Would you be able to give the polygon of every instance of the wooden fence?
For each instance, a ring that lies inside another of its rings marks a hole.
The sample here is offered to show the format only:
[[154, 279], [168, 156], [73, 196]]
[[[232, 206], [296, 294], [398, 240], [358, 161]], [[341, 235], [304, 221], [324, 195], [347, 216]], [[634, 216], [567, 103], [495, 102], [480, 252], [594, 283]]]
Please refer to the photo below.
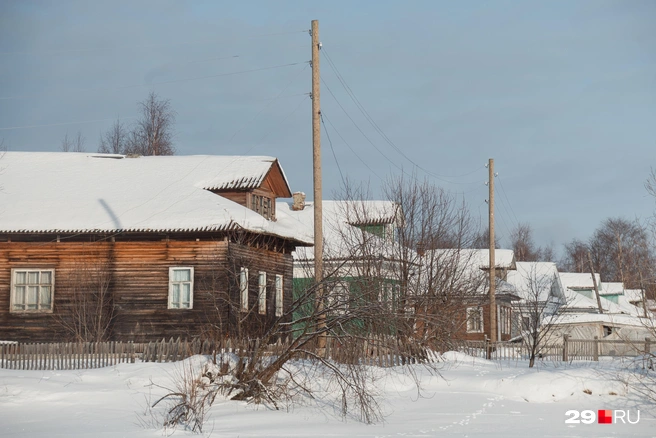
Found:
[[[287, 349], [291, 340], [281, 341], [263, 346], [258, 339], [183, 340], [182, 339], [144, 343], [120, 342], [56, 343], [12, 343], [0, 344], [0, 368], [26, 370], [68, 370], [106, 367], [122, 363], [147, 362], [169, 362], [178, 361], [196, 354], [208, 355], [229, 354], [246, 357], [259, 348], [267, 355], [276, 356]], [[340, 363], [359, 363], [372, 366], [389, 367], [413, 363], [429, 363], [439, 360], [436, 353], [411, 342], [387, 336], [371, 336], [343, 339], [328, 337], [324, 351], [319, 354]], [[636, 341], [593, 339], [572, 339], [565, 336], [561, 342], [541, 346], [538, 350], [538, 360], [564, 361], [581, 360], [596, 361], [605, 356], [635, 356], [656, 354], [656, 344], [646, 337], [644, 341]], [[486, 358], [489, 353], [492, 360], [525, 360], [529, 358], [529, 349], [521, 343], [477, 341], [454, 342], [454, 349], [476, 357]], [[305, 345], [305, 354], [295, 355], [301, 358], [310, 358], [320, 353], [315, 345]]]
[[[124, 363], [145, 362], [171, 362], [178, 361], [196, 354], [208, 355], [233, 354], [243, 357], [248, 357], [258, 348], [262, 349], [265, 355], [277, 356], [289, 347], [291, 339], [261, 346], [258, 339], [183, 340], [179, 338], [146, 343], [122, 342], [52, 343], [12, 343], [0, 344], [0, 368], [26, 370], [64, 370], [98, 368]], [[419, 346], [390, 337], [370, 336], [362, 338], [348, 338], [347, 341], [329, 337], [322, 355], [340, 363], [360, 363], [373, 366], [388, 367], [412, 363], [423, 363], [437, 361], [436, 354]], [[310, 358], [317, 354], [317, 347], [311, 344], [304, 347], [305, 354], [297, 354], [296, 357]]]
[[[656, 353], [656, 344], [650, 338], [646, 338], [642, 341], [636, 340], [608, 340], [595, 338], [591, 339], [573, 339], [565, 335], [561, 342], [542, 345], [537, 349], [537, 359], [541, 360], [562, 361], [582, 360], [593, 361], [598, 361], [600, 357], [631, 357], [647, 355], [653, 357]], [[527, 360], [530, 356], [530, 350], [522, 343], [478, 341], [462, 341], [454, 343], [455, 349], [475, 357], [487, 358], [489, 353], [491, 360]]]

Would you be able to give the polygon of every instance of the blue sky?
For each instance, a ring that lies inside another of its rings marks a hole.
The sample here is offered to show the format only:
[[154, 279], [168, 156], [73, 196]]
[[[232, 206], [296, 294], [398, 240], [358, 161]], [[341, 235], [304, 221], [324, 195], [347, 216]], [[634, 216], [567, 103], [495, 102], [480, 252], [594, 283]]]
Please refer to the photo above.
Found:
[[[497, 173], [497, 232], [502, 241], [517, 222], [531, 223], [538, 243], [561, 245], [575, 237], [585, 240], [605, 217], [649, 218], [655, 205], [642, 187], [656, 156], [656, 1], [595, 1], [510, 2], [373, 1], [111, 2], [0, 2], [0, 136], [8, 150], [57, 151], [64, 135], [83, 134], [88, 152], [97, 150], [99, 136], [119, 117], [129, 124], [137, 114], [137, 104], [151, 91], [170, 101], [177, 114], [175, 143], [179, 154], [254, 154], [279, 156], [293, 189], [312, 193], [310, 86], [310, 20], [319, 19], [322, 45], [322, 109], [333, 148], [323, 132], [324, 196], [330, 198], [341, 189], [340, 171], [352, 181], [366, 181], [379, 197], [382, 178], [404, 172], [431, 179], [446, 190], [463, 194], [475, 216], [486, 215], [486, 159], [494, 158]], [[326, 59], [327, 55], [372, 119], [402, 153], [386, 142], [353, 102]]]

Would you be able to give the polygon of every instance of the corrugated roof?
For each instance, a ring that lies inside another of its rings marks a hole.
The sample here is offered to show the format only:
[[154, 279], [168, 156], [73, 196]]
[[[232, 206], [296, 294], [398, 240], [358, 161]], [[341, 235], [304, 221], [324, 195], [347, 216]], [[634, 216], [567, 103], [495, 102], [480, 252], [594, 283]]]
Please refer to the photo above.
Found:
[[114, 232], [118, 231], [145, 232], [164, 232], [220, 231], [236, 228], [293, 239], [310, 244], [312, 240], [311, 230], [304, 229], [283, 212], [277, 216], [277, 222], [268, 221], [260, 215], [236, 203], [208, 191], [226, 188], [249, 189], [259, 187], [276, 160], [272, 157], [258, 156], [155, 156], [132, 158], [116, 155], [76, 153], [20, 152], [6, 152], [0, 161], [0, 186], [4, 188], [0, 194], [0, 232]]

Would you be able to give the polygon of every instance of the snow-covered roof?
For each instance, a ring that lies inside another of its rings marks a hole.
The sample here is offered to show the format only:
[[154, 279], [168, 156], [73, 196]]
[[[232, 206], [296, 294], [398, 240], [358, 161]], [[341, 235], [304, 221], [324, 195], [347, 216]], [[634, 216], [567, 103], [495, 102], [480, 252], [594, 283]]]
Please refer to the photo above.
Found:
[[516, 262], [516, 270], [508, 271], [507, 281], [515, 287], [519, 296], [523, 299], [529, 301], [547, 301], [551, 294], [558, 298], [563, 298], [562, 292], [562, 288], [559, 283], [558, 272], [555, 263], [547, 262]]
[[[594, 286], [592, 276], [590, 273], [574, 273], [560, 272], [559, 274], [561, 283], [564, 289], [594, 289]], [[595, 273], [595, 278], [598, 285], [601, 283], [599, 274]]]
[[615, 295], [624, 293], [624, 286], [622, 282], [602, 282], [599, 288], [600, 295]]
[[[561, 308], [560, 312], [574, 312], [593, 313], [598, 312], [598, 305], [596, 299], [587, 297], [580, 293], [570, 289], [565, 290], [566, 303]], [[627, 305], [617, 304], [605, 298], [600, 297], [600, 300], [603, 311], [611, 314], [619, 314], [640, 315], [642, 310], [632, 305]]]
[[[397, 245], [390, 239], [385, 239], [363, 231], [355, 225], [377, 225], [392, 224], [400, 220], [398, 204], [388, 201], [365, 201], [323, 200], [322, 205], [324, 252], [324, 260], [356, 257], [358, 249], [366, 237], [367, 249], [372, 254], [393, 256], [393, 246]], [[278, 202], [276, 206], [277, 213], [284, 213], [313, 232], [314, 228], [314, 202], [307, 202], [304, 209], [296, 211], [292, 209], [292, 204], [287, 202]], [[314, 260], [314, 247], [303, 247], [296, 250], [293, 257], [297, 260]]]
[[624, 289], [624, 297], [630, 302], [635, 302], [642, 301], [644, 297], [642, 289]]
[[276, 215], [278, 221], [269, 221], [257, 213], [210, 191], [226, 189], [250, 189], [259, 186], [273, 167], [278, 166], [276, 158], [261, 156], [154, 156], [131, 158], [119, 155], [76, 153], [28, 152], [6, 152], [0, 160], [0, 186], [4, 188], [0, 194], [0, 232], [165, 232], [218, 231], [239, 228], [254, 232], [274, 235], [308, 244], [312, 243], [312, 233], [283, 212]]
[[[430, 250], [441, 253], [457, 253], [458, 256], [472, 266], [478, 269], [489, 269], [490, 265], [489, 260], [489, 249], [438, 249], [436, 250]], [[513, 250], [503, 249], [495, 249], [495, 268], [502, 269], [515, 269], [515, 259]]]
[[575, 313], [571, 314], [562, 314], [550, 321], [550, 324], [558, 325], [573, 324], [581, 324], [600, 323], [606, 325], [621, 325], [639, 327], [644, 327], [645, 325], [643, 320], [637, 316], [624, 314], [612, 314], [606, 313], [602, 314], [594, 313]]

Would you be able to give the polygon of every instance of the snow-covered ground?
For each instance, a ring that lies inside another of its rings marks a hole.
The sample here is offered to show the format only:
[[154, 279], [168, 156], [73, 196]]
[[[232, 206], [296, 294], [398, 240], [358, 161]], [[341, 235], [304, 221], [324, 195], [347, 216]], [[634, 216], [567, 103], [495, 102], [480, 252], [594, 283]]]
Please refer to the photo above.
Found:
[[[419, 365], [412, 368], [423, 384], [420, 397], [408, 370], [403, 368], [372, 370], [380, 392], [385, 419], [383, 423], [367, 425], [350, 418], [342, 419], [328, 402], [330, 396], [277, 411], [266, 407], [225, 400], [217, 401], [209, 413], [203, 435], [237, 437], [419, 437], [442, 436], [475, 437], [624, 437], [633, 436], [656, 437], [655, 408], [616, 378], [623, 373], [618, 363], [610, 362], [570, 364], [543, 364], [530, 370], [525, 362], [495, 363], [455, 353], [447, 353], [438, 377]], [[166, 430], [156, 424], [165, 406], [150, 407], [165, 391], [153, 384], [170, 387], [172, 378], [185, 363], [169, 364], [139, 363], [91, 370], [65, 371], [21, 371], [0, 369], [0, 437], [154, 437], [173, 434], [177, 436], [199, 436], [183, 430]], [[565, 424], [567, 410], [629, 410], [633, 422], [640, 410], [640, 421], [636, 424]], [[312, 381], [321, 387], [320, 376], [312, 376]], [[191, 358], [196, 364], [204, 358]]]

